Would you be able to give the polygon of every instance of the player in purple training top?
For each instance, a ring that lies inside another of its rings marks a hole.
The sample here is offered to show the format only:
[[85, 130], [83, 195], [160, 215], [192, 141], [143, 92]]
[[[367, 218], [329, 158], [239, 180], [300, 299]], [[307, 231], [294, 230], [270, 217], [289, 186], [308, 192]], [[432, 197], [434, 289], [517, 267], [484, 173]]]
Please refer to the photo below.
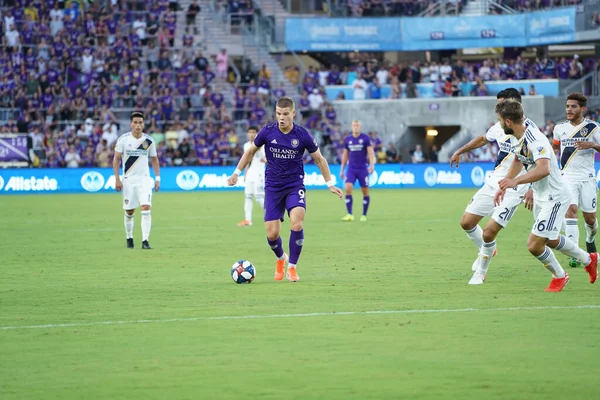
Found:
[[264, 217], [268, 243], [277, 258], [275, 276], [275, 280], [283, 280], [285, 265], [289, 258], [283, 249], [280, 233], [281, 225], [286, 209], [290, 219], [291, 231], [289, 242], [290, 251], [289, 262], [286, 276], [289, 281], [299, 281], [296, 266], [304, 243], [303, 222], [306, 210], [306, 191], [303, 182], [304, 178], [303, 157], [305, 150], [309, 152], [321, 172], [330, 191], [342, 198], [342, 190], [334, 186], [328, 164], [319, 149], [316, 141], [306, 129], [292, 122], [296, 113], [294, 101], [288, 97], [282, 97], [277, 101], [275, 110], [277, 122], [269, 124], [262, 128], [248, 149], [241, 158], [233, 175], [228, 178], [228, 185], [235, 185], [241, 172], [249, 163], [259, 148], [264, 145], [267, 162], [265, 181]]
[[[361, 122], [355, 119], [352, 123], [352, 134], [345, 138], [344, 147], [341, 164], [340, 176], [343, 181], [346, 176], [345, 183], [347, 215], [342, 218], [343, 221], [353, 221], [354, 219], [352, 208], [352, 193], [355, 182], [358, 180], [363, 194], [363, 213], [360, 219], [363, 222], [367, 220], [367, 213], [370, 202], [369, 189], [369, 176], [374, 170], [375, 158], [373, 146], [368, 135], [361, 133]], [[347, 163], [349, 168], [344, 176], [344, 169]]]

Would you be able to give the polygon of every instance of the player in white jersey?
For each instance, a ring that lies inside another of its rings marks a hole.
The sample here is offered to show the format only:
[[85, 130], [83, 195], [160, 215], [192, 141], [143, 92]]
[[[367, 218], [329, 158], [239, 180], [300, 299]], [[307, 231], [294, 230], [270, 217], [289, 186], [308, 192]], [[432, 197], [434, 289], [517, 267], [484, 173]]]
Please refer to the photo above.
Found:
[[[566, 107], [567, 120], [556, 125], [553, 132], [553, 146], [556, 151], [560, 150], [560, 160], [561, 170], [564, 178], [571, 188], [571, 203], [566, 213], [565, 228], [566, 237], [579, 245], [578, 209], [581, 209], [585, 223], [586, 237], [586, 248], [588, 252], [596, 252], [595, 237], [598, 230], [598, 223], [596, 218], [597, 198], [597, 184], [595, 168], [595, 152], [600, 150], [600, 131], [598, 123], [584, 118], [583, 114], [587, 104], [587, 99], [582, 93], [572, 93], [567, 96]], [[572, 259], [568, 265], [575, 267], [579, 264]]]
[[[509, 191], [500, 205], [496, 206], [494, 202], [494, 197], [498, 189], [498, 181], [506, 176], [514, 157], [512, 142], [517, 140], [512, 136], [506, 135], [499, 122], [488, 130], [486, 134], [477, 137], [456, 151], [451, 158], [451, 166], [459, 164], [460, 156], [465, 153], [484, 146], [491, 142], [496, 141], [499, 147], [499, 151], [494, 170], [481, 189], [477, 191], [466, 208], [461, 219], [461, 226], [468, 236], [478, 248], [478, 257], [472, 265], [473, 275], [468, 284], [483, 284], [487, 273], [487, 268], [483, 271], [476, 271], [484, 254], [482, 247], [494, 248], [493, 255], [495, 255], [495, 240], [501, 229], [506, 227], [521, 202], [525, 201], [528, 208], [532, 208], [531, 194], [528, 190], [528, 185], [520, 185]], [[517, 89], [507, 88], [497, 93], [497, 103], [501, 102], [507, 99], [511, 99], [521, 102], [521, 97]], [[478, 224], [485, 216], [492, 216], [483, 229]]]
[[[260, 204], [262, 210], [264, 207], [264, 201], [265, 193], [264, 189], [265, 183], [265, 167], [266, 159], [264, 147], [260, 147], [254, 155], [249, 165], [246, 169], [245, 178], [245, 201], [244, 205], [245, 219], [238, 224], [238, 226], [252, 226], [253, 199]], [[247, 131], [248, 141], [244, 145], [244, 153], [248, 150], [256, 137], [258, 132], [256, 127], [250, 126]]]
[[[130, 120], [131, 132], [124, 134], [117, 140], [113, 162], [113, 168], [116, 181], [116, 192], [123, 191], [123, 207], [125, 211], [124, 222], [126, 234], [127, 248], [134, 248], [133, 236], [134, 218], [135, 209], [140, 207], [142, 216], [141, 226], [142, 234], [142, 249], [152, 249], [148, 241], [151, 228], [151, 203], [153, 190], [158, 191], [160, 187], [160, 168], [155, 145], [151, 137], [143, 133], [144, 123], [144, 115], [140, 112], [132, 112]], [[152, 164], [155, 176], [154, 184], [149, 172], [149, 159]], [[123, 166], [123, 174], [121, 180], [120, 173], [121, 159]]]
[[[496, 113], [503, 129], [509, 135], [513, 135], [518, 141], [515, 150], [516, 156], [505, 178], [499, 181], [499, 189], [494, 202], [500, 203], [508, 190], [523, 184], [531, 183], [535, 201], [534, 213], [535, 220], [527, 242], [528, 249], [553, 275], [553, 279], [545, 291], [552, 292], [560, 292], [569, 281], [569, 276], [560, 265], [551, 249], [556, 249], [586, 265], [585, 269], [589, 275], [590, 282], [594, 283], [597, 277], [597, 268], [598, 254], [585, 252], [559, 232], [571, 199], [571, 193], [559, 170], [557, 160], [549, 140], [536, 126], [526, 124], [521, 104], [515, 101], [507, 100], [496, 105]], [[489, 262], [492, 253], [484, 247], [488, 257], [484, 262]], [[519, 175], [525, 164], [527, 173]]]

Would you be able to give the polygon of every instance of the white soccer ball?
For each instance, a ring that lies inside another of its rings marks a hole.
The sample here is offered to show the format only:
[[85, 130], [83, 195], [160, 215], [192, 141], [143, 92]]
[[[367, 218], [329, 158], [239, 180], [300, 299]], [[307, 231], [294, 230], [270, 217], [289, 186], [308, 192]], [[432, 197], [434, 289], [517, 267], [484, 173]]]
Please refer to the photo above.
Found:
[[231, 272], [231, 276], [234, 282], [238, 284], [251, 283], [255, 279], [256, 275], [256, 269], [250, 261], [246, 260], [239, 260], [232, 265]]

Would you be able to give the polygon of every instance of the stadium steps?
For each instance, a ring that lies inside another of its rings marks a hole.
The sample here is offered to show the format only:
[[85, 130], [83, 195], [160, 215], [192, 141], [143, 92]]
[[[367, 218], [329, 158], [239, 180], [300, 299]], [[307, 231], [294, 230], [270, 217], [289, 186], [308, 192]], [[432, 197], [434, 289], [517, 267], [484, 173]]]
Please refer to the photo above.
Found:
[[461, 14], [463, 16], [479, 16], [488, 15], [489, 5], [487, 0], [473, 0], [468, 3], [464, 8]]
[[[254, 36], [250, 37], [244, 37], [240, 34], [232, 33], [227, 29], [227, 24], [222, 23], [221, 19], [215, 14], [211, 14], [211, 0], [201, 0], [200, 5], [202, 10], [201, 14], [204, 18], [205, 29], [207, 33], [206, 38], [206, 52], [211, 55], [215, 55], [223, 48], [227, 49], [230, 56], [246, 56], [252, 63], [255, 69], [259, 70], [264, 63], [271, 73], [271, 84], [273, 88], [279, 87], [279, 82], [283, 82], [286, 95], [296, 98], [298, 94], [298, 89], [285, 76], [284, 72], [275, 59], [269, 53], [265, 45], [256, 42]], [[184, 0], [180, 3], [185, 10], [192, 1]], [[226, 93], [233, 98], [233, 92], [230, 90]]]

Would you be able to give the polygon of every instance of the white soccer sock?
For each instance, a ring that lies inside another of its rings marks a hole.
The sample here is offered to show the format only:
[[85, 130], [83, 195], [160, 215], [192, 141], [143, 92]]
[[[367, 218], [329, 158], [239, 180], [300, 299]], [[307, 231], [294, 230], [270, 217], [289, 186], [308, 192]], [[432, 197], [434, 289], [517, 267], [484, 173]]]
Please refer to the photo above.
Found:
[[587, 243], [591, 243], [595, 241], [595, 237], [597, 233], [598, 229], [598, 222], [599, 221], [595, 220], [593, 225], [591, 226], [585, 224], [586, 236], [586, 241]]
[[488, 243], [483, 243], [479, 255], [479, 263], [477, 268], [476, 273], [486, 275], [494, 252], [496, 249], [496, 241], [494, 240]]
[[559, 243], [555, 249], [573, 258], [584, 265], [588, 265], [591, 261], [590, 254], [581, 249], [573, 242], [561, 234], [559, 238]]
[[541, 261], [545, 268], [551, 272], [555, 278], [561, 278], [565, 277], [565, 272], [557, 260], [554, 254], [550, 248], [547, 245], [544, 252], [540, 255], [535, 257]]
[[264, 208], [264, 196], [262, 195], [258, 195], [257, 197], [256, 195], [256, 200], [260, 205], [263, 210]]
[[145, 210], [141, 212], [142, 216], [141, 226], [142, 228], [142, 240], [146, 242], [149, 238], [150, 233], [151, 229], [151, 211], [149, 210]]
[[128, 239], [133, 238], [134, 220], [134, 215], [130, 215], [126, 213], [125, 214], [124, 219], [124, 223], [126, 235], [127, 240]]
[[476, 225], [476, 227], [470, 230], [464, 230], [467, 235], [473, 242], [477, 247], [479, 249], [481, 248], [483, 244], [483, 240], [482, 236], [483, 232], [482, 228], [478, 225]]
[[247, 221], [251, 221], [252, 219], [253, 204], [252, 200], [252, 196], [247, 195], [245, 199], [244, 207], [245, 215], [245, 220]]
[[565, 221], [566, 225], [565, 232], [566, 237], [571, 241], [578, 246], [579, 244], [579, 232], [577, 223], [577, 219], [570, 218], [566, 218]]

